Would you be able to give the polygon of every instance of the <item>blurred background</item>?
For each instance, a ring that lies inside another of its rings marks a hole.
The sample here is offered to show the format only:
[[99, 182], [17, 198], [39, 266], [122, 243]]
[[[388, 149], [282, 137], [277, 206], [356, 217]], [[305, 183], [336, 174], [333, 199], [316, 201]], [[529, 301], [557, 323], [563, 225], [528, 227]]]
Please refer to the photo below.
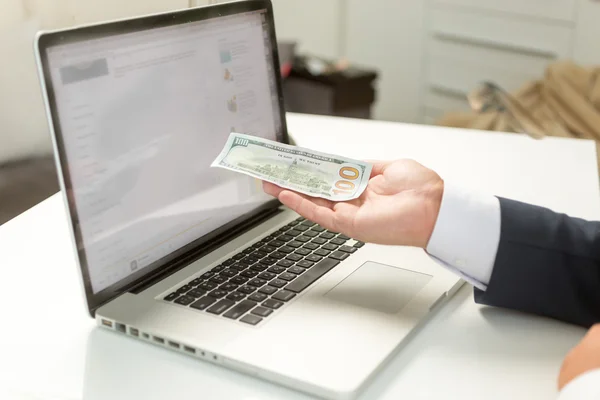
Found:
[[[525, 133], [533, 136], [554, 135], [600, 140], [600, 40], [600, 1], [586, 0], [273, 0], [280, 51], [286, 108], [290, 111], [319, 114]], [[0, 149], [0, 225], [58, 191], [47, 125], [36, 72], [32, 44], [36, 31], [129, 16], [216, 3], [208, 0], [0, 0]]]

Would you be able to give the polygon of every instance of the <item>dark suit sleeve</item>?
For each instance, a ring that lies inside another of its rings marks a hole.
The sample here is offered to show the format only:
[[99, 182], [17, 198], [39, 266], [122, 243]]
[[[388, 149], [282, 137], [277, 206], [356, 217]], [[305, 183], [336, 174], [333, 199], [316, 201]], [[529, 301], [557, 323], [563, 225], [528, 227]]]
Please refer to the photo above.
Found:
[[501, 216], [501, 230], [500, 241], [494, 266], [487, 291], [474, 290], [476, 303], [513, 309], [549, 317], [586, 327], [600, 322], [600, 222], [591, 222], [556, 213], [544, 208], [500, 198]]

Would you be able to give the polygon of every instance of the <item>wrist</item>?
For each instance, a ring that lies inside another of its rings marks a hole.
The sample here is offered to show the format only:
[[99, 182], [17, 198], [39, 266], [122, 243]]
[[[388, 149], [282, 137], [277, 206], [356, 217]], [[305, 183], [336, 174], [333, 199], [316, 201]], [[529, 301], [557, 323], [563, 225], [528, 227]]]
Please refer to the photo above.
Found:
[[424, 230], [422, 235], [422, 239], [419, 247], [426, 249], [430, 241], [437, 222], [440, 211], [445, 187], [444, 180], [439, 177], [439, 178], [426, 189], [425, 214], [425, 222], [423, 226]]

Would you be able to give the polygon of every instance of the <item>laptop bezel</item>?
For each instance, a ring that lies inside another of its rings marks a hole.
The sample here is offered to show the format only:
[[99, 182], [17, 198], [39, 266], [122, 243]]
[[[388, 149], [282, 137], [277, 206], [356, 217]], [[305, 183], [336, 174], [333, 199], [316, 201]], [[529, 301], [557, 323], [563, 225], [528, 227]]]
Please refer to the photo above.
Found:
[[74, 244], [89, 313], [93, 318], [96, 309], [117, 297], [145, 283], [175, 272], [189, 264], [207, 249], [212, 249], [226, 238], [261, 215], [280, 208], [280, 201], [273, 200], [200, 238], [120, 281], [95, 294], [92, 289], [86, 256], [74, 198], [71, 194], [72, 186], [62, 133], [58, 121], [58, 115], [47, 56], [47, 49], [53, 46], [107, 37], [114, 35], [207, 20], [249, 12], [265, 10], [270, 33], [272, 61], [276, 79], [281, 127], [277, 140], [283, 143], [290, 144], [286, 123], [280, 67], [272, 4], [270, 0], [245, 0], [200, 7], [173, 11], [94, 24], [66, 29], [38, 33], [35, 44], [38, 67], [54, 149], [56, 165], [70, 223], [72, 239]]

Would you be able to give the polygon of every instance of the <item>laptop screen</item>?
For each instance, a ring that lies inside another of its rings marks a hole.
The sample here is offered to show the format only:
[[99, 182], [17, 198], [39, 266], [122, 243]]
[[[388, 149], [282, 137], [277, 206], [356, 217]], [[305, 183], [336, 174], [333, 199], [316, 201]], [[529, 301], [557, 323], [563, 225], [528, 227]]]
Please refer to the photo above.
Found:
[[231, 131], [261, 136], [273, 140], [282, 140], [283, 129], [272, 50], [273, 46], [265, 9], [220, 17], [98, 37], [50, 46], [46, 49], [47, 69], [53, 90], [56, 114], [55, 126], [59, 125], [70, 182], [69, 201], [75, 208], [80, 236], [79, 251], [84, 253], [91, 287], [94, 294], [122, 281], [205, 235], [272, 200], [262, 193], [259, 181], [220, 169], [211, 169], [210, 164], [219, 153]]

